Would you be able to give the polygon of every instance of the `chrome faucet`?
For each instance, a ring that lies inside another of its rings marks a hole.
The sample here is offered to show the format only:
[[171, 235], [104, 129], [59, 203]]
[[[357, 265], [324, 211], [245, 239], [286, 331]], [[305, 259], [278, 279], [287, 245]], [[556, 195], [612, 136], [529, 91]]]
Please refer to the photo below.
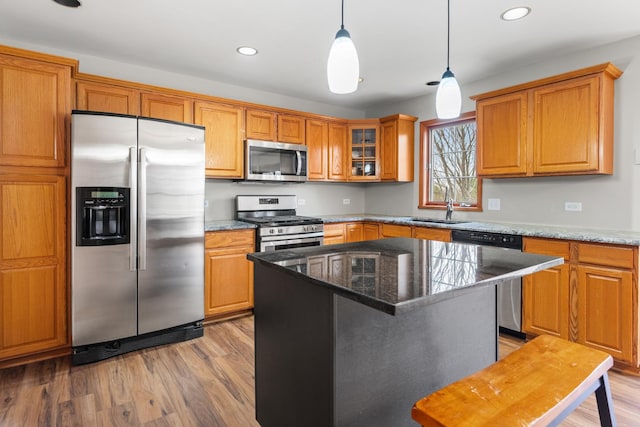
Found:
[[447, 221], [451, 221], [454, 208], [454, 205], [452, 197], [450, 197], [449, 192], [449, 188], [446, 188], [445, 193], [446, 213], [445, 220]]

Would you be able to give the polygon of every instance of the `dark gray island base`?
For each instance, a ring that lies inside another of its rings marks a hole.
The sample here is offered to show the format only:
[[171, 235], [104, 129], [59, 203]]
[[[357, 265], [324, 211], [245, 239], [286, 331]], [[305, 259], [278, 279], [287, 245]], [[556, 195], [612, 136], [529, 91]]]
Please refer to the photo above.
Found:
[[448, 384], [483, 368], [497, 360], [496, 284], [504, 280], [562, 264], [562, 259], [488, 247], [399, 238], [248, 255], [255, 265], [255, 362], [256, 418], [263, 427], [394, 426], [417, 426], [410, 416], [413, 403], [422, 397]]

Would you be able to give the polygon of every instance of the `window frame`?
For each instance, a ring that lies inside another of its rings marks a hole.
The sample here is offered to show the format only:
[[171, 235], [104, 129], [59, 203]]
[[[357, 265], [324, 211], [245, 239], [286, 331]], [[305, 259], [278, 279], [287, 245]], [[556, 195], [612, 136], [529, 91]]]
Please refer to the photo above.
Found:
[[[418, 209], [446, 209], [446, 203], [443, 201], [433, 201], [429, 200], [431, 177], [430, 131], [431, 129], [458, 125], [462, 123], [476, 120], [476, 111], [462, 113], [459, 117], [452, 119], [434, 119], [420, 122], [420, 137], [419, 184]], [[456, 210], [465, 211], [482, 211], [482, 178], [477, 175], [477, 166], [476, 168], [477, 190], [477, 198], [476, 203], [469, 206], [460, 206], [459, 202], [454, 201], [454, 206]], [[476, 133], [476, 166], [477, 164], [477, 158], [478, 142]]]

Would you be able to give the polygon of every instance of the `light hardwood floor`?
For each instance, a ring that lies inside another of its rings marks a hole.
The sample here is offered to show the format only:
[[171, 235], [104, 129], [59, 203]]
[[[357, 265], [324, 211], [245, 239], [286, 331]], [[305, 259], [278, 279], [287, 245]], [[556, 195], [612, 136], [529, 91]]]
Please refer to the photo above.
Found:
[[[205, 326], [205, 337], [187, 342], [143, 350], [85, 366], [71, 366], [68, 358], [60, 358], [19, 367], [0, 370], [0, 427], [61, 426], [214, 426], [245, 427], [259, 426], [254, 419], [253, 383], [254, 379], [253, 336], [253, 316]], [[640, 426], [640, 378], [621, 375], [614, 372], [610, 376], [615, 411], [619, 426]], [[598, 426], [595, 399], [591, 398], [565, 420], [561, 426]], [[501, 356], [520, 346], [518, 341], [501, 337], [500, 344]]]

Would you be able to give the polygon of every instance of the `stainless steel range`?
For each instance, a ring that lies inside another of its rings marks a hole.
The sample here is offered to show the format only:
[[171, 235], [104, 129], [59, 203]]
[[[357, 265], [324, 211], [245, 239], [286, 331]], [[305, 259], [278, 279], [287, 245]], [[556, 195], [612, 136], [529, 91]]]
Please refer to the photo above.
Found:
[[236, 196], [236, 219], [257, 225], [256, 244], [256, 250], [260, 252], [302, 247], [322, 245], [324, 233], [322, 220], [318, 218], [301, 216], [296, 215], [297, 199], [295, 195], [256, 196], [252, 195]]

